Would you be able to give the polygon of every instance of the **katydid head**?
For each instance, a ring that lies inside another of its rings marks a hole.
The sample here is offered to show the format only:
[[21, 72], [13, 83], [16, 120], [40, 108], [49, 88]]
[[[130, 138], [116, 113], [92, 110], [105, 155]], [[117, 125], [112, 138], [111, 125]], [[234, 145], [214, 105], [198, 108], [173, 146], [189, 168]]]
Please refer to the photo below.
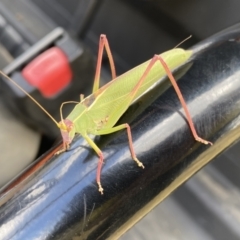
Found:
[[62, 104], [60, 109], [61, 121], [58, 123], [48, 111], [39, 103], [27, 92], [20, 86], [4, 73], [5, 72], [0, 71], [0, 74], [13, 84], [28, 96], [38, 107], [42, 109], [57, 126], [61, 131], [61, 133], [65, 147], [66, 148], [68, 148], [69, 144], [71, 143], [73, 138], [75, 134], [75, 132], [73, 124], [70, 120], [67, 119], [63, 120], [62, 111], [62, 107], [64, 104], [64, 103]]
[[71, 143], [74, 137], [75, 133], [75, 129], [72, 121], [71, 121], [67, 119], [63, 119], [65, 120], [61, 120], [58, 124], [59, 129], [60, 129], [63, 141], [64, 144], [66, 148], [68, 148], [70, 143]]

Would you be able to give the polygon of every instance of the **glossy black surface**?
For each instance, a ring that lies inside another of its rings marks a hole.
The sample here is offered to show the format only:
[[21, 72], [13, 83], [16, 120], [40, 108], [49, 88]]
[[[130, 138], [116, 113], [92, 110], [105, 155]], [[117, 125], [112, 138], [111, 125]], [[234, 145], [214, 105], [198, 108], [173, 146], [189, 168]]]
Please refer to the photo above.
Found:
[[[210, 38], [194, 47], [194, 54], [190, 62], [177, 72], [179, 86], [186, 100], [198, 132], [200, 136], [213, 142], [214, 146], [208, 146], [195, 142], [188, 127], [180, 104], [174, 91], [166, 79], [162, 80], [161, 84], [146, 95], [130, 108], [121, 121], [130, 123], [134, 141], [134, 145], [138, 158], [145, 164], [145, 169], [138, 168], [131, 158], [125, 131], [107, 136], [96, 138], [96, 142], [103, 151], [105, 158], [105, 162], [102, 173], [102, 184], [104, 188], [104, 196], [100, 195], [95, 181], [97, 158], [95, 154], [81, 137], [76, 137], [69, 152], [56, 156], [50, 157], [43, 167], [36, 170], [24, 180], [3, 195], [0, 201], [0, 233], [1, 239], [104, 239], [108, 237], [117, 238], [190, 177], [239, 138], [240, 134], [240, 26], [236, 26]], [[130, 122], [134, 116], [135, 120]]]

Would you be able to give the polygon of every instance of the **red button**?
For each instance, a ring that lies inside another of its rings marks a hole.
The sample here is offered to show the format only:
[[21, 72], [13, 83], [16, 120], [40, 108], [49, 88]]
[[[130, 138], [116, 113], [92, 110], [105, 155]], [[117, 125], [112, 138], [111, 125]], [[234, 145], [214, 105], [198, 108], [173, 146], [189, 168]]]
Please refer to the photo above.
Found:
[[22, 70], [22, 74], [24, 78], [28, 81], [28, 83], [36, 87], [41, 92], [43, 96], [48, 97], [52, 97], [58, 93], [62, 90], [71, 82], [72, 76], [72, 72], [70, 67], [68, 61], [67, 57], [62, 50], [56, 47], [52, 47], [44, 52], [38, 56], [33, 60]]

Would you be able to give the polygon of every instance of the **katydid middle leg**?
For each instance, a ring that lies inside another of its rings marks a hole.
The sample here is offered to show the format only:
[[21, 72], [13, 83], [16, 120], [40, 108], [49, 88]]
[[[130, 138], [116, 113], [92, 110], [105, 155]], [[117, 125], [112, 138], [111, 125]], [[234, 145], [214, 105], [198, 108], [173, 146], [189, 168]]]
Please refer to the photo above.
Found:
[[[104, 157], [103, 158], [103, 154], [99, 147], [95, 144], [93, 140], [86, 134], [82, 134], [83, 137], [94, 150], [97, 154], [99, 157], [98, 165], [102, 166]], [[103, 194], [103, 190], [100, 179], [101, 170], [101, 166], [100, 168], [98, 167], [97, 171], [96, 180], [98, 185], [98, 189], [101, 194]]]
[[[113, 133], [119, 131], [123, 129], [127, 129], [127, 133], [128, 137], [130, 151], [133, 159], [137, 164], [140, 167], [144, 168], [144, 165], [137, 159], [133, 146], [131, 131], [130, 126], [126, 123], [107, 129], [100, 130], [96, 132], [96, 135], [105, 135]], [[101, 171], [104, 159], [102, 151], [99, 148], [88, 135], [83, 135], [83, 136], [89, 144], [95, 151], [99, 157], [97, 172], [96, 179], [99, 189], [102, 195], [103, 193], [103, 189], [101, 183]]]
[[[125, 123], [126, 124], [123, 124], [107, 129], [98, 130], [96, 135], [104, 135], [113, 133], [119, 131], [123, 129], [127, 129], [127, 133], [128, 137], [130, 151], [133, 159], [137, 164], [140, 167], [144, 168], [144, 165], [137, 159], [133, 146], [131, 130], [129, 124]], [[98, 166], [100, 172], [102, 165]]]

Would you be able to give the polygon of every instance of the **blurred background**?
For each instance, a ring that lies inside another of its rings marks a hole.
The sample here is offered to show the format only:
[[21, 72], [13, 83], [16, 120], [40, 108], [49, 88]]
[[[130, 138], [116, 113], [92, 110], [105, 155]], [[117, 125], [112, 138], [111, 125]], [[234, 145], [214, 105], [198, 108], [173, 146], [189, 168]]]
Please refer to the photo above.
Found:
[[[155, 54], [171, 49], [191, 34], [192, 38], [180, 47], [187, 48], [216, 33], [239, 22], [240, 18], [239, 12], [240, 2], [235, 0], [226, 1], [206, 0], [199, 1], [189, 0], [178, 1], [174, 0], [163, 1], [145, 0], [50, 0], [0, 0], [0, 67], [23, 86], [43, 104], [48, 105], [50, 100], [53, 109], [47, 109], [59, 120], [59, 107], [63, 100], [79, 99], [79, 93], [89, 94], [92, 86], [100, 33], [106, 34], [112, 50], [118, 75], [128, 70], [150, 58]], [[122, 240], [135, 239], [165, 239], [169, 240], [228, 239], [240, 239], [240, 181], [239, 144], [236, 144], [197, 174], [150, 213], [121, 238]], [[2, 187], [23, 171], [25, 167], [51, 147], [59, 136], [58, 131], [53, 124], [47, 121], [40, 111], [28, 106], [26, 102], [27, 97], [7, 86], [1, 83], [0, 122], [0, 149], [1, 153], [0, 186]], [[20, 73], [32, 61], [53, 45], [58, 46], [67, 53], [69, 62], [74, 74], [74, 79], [69, 86], [63, 88], [55, 95], [46, 100], [42, 98], [38, 88], [28, 86]], [[110, 78], [108, 59], [104, 58], [103, 63], [102, 80], [107, 82]], [[81, 66], [81, 70], [77, 70], [77, 66]], [[65, 30], [58, 30], [60, 26]]]

